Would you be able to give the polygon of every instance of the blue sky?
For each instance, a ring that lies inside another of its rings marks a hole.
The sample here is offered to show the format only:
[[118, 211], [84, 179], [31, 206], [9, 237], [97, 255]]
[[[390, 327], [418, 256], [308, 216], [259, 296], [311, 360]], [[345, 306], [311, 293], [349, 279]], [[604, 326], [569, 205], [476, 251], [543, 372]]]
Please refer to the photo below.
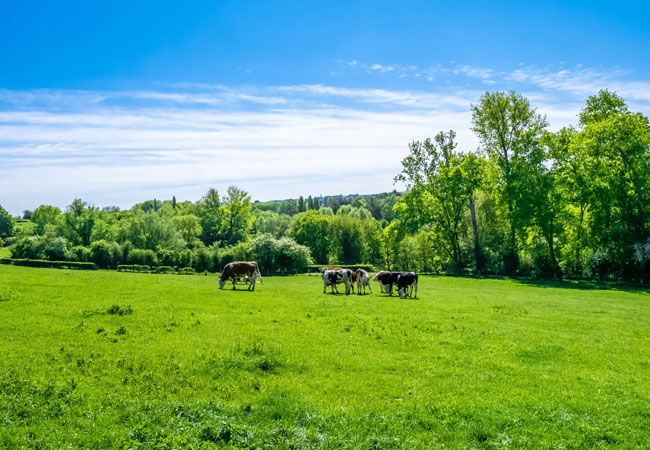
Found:
[[234, 183], [260, 200], [324, 194], [370, 193], [390, 190], [410, 141], [429, 137], [441, 130], [456, 129], [460, 149], [475, 150], [477, 143], [471, 131], [469, 107], [487, 90], [513, 89], [527, 96], [539, 111], [547, 115], [552, 129], [573, 123], [586, 97], [606, 87], [622, 95], [633, 110], [650, 113], [649, 2], [457, 2], [284, 2], [204, 1], [166, 2], [4, 2], [0, 4], [0, 203], [14, 215], [46, 203], [64, 207], [77, 196], [98, 206], [116, 204], [124, 208], [152, 197], [197, 200], [212, 186], [222, 191]]

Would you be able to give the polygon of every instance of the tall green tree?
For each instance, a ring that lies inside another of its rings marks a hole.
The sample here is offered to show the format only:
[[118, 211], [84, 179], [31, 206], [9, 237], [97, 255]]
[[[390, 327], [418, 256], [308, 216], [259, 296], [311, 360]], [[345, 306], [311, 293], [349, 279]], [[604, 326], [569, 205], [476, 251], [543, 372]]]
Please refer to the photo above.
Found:
[[225, 198], [223, 235], [225, 246], [233, 245], [241, 241], [248, 239], [252, 224], [253, 218], [251, 214], [251, 206], [249, 193], [235, 186], [230, 186], [227, 190]]
[[631, 276], [635, 269], [633, 256], [635, 248], [646, 243], [650, 237], [650, 165], [650, 130], [648, 118], [639, 113], [630, 112], [623, 99], [608, 91], [602, 91], [597, 95], [589, 98], [580, 115], [581, 132], [572, 143], [576, 148], [576, 152], [585, 157], [592, 187], [591, 198], [592, 205], [591, 222], [592, 237], [600, 248], [606, 253], [609, 261], [620, 268], [624, 276]]
[[60, 224], [61, 228], [61, 234], [76, 245], [88, 246], [91, 242], [91, 238], [98, 216], [97, 208], [79, 199], [75, 199], [67, 208], [63, 219]]
[[199, 216], [201, 219], [201, 224], [202, 230], [201, 239], [208, 247], [218, 241], [221, 235], [221, 229], [225, 214], [218, 191], [211, 187], [198, 203]]
[[507, 210], [510, 227], [509, 248], [506, 258], [506, 271], [510, 274], [514, 274], [518, 266], [518, 251], [516, 233], [526, 216], [525, 205], [521, 200], [520, 190], [527, 180], [521, 167], [528, 154], [535, 149], [543, 131], [548, 125], [545, 117], [537, 113], [526, 98], [514, 92], [485, 92], [478, 105], [472, 105], [472, 128], [479, 138], [482, 150], [488, 155], [490, 161], [496, 167], [498, 180], [497, 184], [502, 202]]
[[[456, 150], [455, 131], [437, 133], [433, 141], [429, 138], [423, 142], [417, 141], [410, 144], [410, 154], [402, 161], [403, 171], [395, 177], [395, 181], [404, 182], [409, 190], [401, 204], [407, 206], [401, 208], [405, 219], [405, 223], [409, 223], [409, 216], [416, 229], [430, 222], [444, 238], [444, 246], [453, 264], [453, 270], [460, 270], [464, 267], [461, 246], [461, 230], [464, 214], [469, 205], [470, 199], [478, 185], [481, 174], [479, 159], [475, 156], [460, 155]], [[428, 208], [418, 208], [423, 204], [428, 204]]]

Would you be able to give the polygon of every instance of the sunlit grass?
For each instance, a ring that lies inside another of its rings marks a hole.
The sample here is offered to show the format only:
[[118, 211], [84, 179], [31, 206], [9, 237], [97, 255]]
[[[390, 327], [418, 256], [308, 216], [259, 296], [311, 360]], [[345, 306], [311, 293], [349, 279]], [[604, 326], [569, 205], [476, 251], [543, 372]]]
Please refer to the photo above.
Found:
[[0, 447], [28, 447], [165, 448], [258, 447], [375, 448], [539, 448], [650, 447], [650, 295], [642, 291], [582, 289], [570, 284], [527, 285], [516, 281], [421, 277], [418, 299], [401, 300], [383, 295], [325, 295], [319, 277], [267, 277], [254, 291], [218, 289], [217, 277], [74, 271], [0, 266]]

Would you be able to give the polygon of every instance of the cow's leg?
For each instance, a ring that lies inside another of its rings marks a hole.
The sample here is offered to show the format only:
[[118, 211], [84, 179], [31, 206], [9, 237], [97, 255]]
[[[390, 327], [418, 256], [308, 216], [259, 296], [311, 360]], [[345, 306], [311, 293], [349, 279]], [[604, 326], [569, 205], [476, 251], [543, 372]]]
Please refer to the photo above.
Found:
[[233, 285], [233, 290], [237, 289], [236, 288], [236, 277], [234, 277], [232, 281]]
[[417, 294], [418, 284], [416, 280], [415, 285], [415, 297], [413, 298], [417, 298]]
[[250, 279], [249, 290], [254, 291], [255, 289], [256, 279], [256, 275], [254, 272], [252, 276]]
[[325, 280], [324, 283], [324, 295], [326, 292], [327, 283]]
[[[400, 299], [401, 299], [405, 298], [403, 296], [404, 288], [398, 288], [398, 291]], [[405, 288], [408, 289], [408, 288], [409, 287]]]
[[[367, 284], [370, 292], [372, 295], [372, 291], [370, 283], [369, 282]], [[365, 291], [365, 286], [364, 288], [364, 293]]]

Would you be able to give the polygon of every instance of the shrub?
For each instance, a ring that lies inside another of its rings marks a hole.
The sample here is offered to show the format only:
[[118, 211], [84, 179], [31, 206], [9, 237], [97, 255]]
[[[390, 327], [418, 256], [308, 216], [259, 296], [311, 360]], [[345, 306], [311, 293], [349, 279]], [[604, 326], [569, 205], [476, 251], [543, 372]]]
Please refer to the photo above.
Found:
[[128, 264], [156, 266], [158, 263], [156, 255], [152, 250], [134, 249], [128, 253], [126, 261]]
[[89, 262], [91, 257], [91, 253], [89, 248], [82, 246], [76, 246], [67, 250], [66, 255], [67, 260], [83, 262]]
[[57, 261], [62, 261], [66, 260], [67, 246], [67, 240], [63, 237], [58, 237], [50, 243], [46, 245], [44, 251], [44, 255], [48, 260]]
[[118, 265], [116, 269], [120, 272], [150, 272], [151, 268], [149, 265]]
[[93, 242], [90, 248], [90, 260], [96, 263], [99, 267], [106, 268], [115, 268], [120, 260], [121, 254], [121, 250], [119, 246], [116, 242], [109, 242], [105, 240], [99, 240], [94, 242]]
[[175, 273], [176, 271], [175, 267], [169, 266], [159, 266], [155, 269], [155, 273]]
[[197, 273], [190, 267], [183, 267], [178, 270], [178, 274], [185, 275], [191, 275]]
[[86, 270], [92, 270], [97, 269], [96, 263], [88, 262], [58, 261], [53, 261], [33, 259], [10, 259], [12, 264], [18, 266], [23, 266], [43, 268], [64, 268]]
[[206, 247], [196, 248], [193, 254], [192, 262], [192, 266], [195, 270], [199, 272], [208, 271], [214, 271], [214, 264], [212, 256], [210, 251]]

